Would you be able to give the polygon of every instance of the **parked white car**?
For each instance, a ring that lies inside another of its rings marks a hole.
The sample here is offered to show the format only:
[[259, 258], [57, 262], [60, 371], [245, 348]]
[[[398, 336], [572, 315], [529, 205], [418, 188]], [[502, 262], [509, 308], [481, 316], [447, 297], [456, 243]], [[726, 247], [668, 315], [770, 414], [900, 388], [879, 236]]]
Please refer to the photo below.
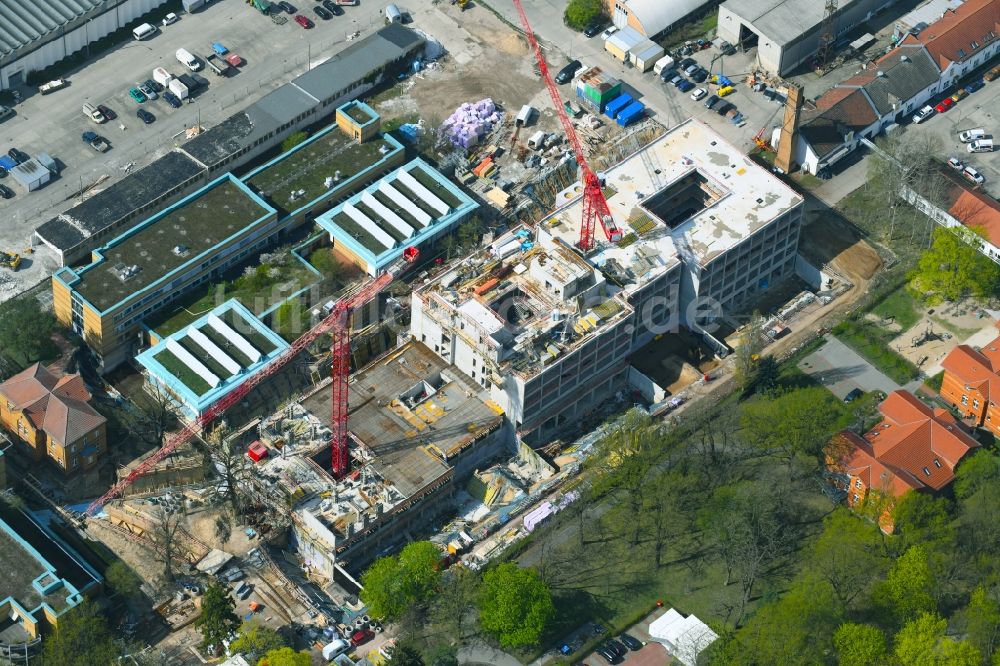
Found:
[[614, 26], [610, 26], [601, 33], [600, 37], [602, 40], [606, 40], [612, 35], [618, 31], [618, 28]]
[[912, 122], [915, 124], [919, 124], [921, 123], [936, 113], [935, 109], [931, 105], [926, 105], [917, 112], [912, 118]]
[[706, 89], [699, 87], [694, 90], [690, 95], [691, 99], [695, 101], [699, 101], [707, 95]]
[[961, 162], [958, 158], [950, 157], [947, 162], [948, 166], [958, 171], [962, 171], [964, 169], [964, 165], [962, 161]]
[[163, 26], [167, 26], [177, 22], [181, 19], [177, 14], [170, 12], [163, 18], [162, 23]]

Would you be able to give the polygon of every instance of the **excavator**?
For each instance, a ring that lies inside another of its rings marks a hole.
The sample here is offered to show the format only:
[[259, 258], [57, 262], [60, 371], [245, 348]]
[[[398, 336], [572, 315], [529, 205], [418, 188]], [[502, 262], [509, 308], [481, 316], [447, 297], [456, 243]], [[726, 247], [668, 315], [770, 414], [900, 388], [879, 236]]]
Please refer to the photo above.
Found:
[[9, 253], [4, 251], [0, 251], [0, 266], [6, 267], [16, 271], [19, 267], [21, 263], [21, 256], [16, 253]]

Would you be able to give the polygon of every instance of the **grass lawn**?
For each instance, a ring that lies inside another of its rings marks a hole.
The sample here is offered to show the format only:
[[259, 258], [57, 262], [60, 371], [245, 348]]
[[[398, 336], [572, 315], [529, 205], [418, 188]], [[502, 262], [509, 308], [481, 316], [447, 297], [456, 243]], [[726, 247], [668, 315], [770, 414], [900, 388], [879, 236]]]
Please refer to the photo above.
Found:
[[685, 41], [693, 39], [706, 38], [716, 30], [718, 22], [718, 11], [710, 11], [702, 18], [693, 20], [678, 27], [670, 31], [664, 38], [658, 43], [666, 49], [677, 47], [683, 45]]
[[889, 294], [872, 309], [873, 313], [884, 319], [890, 319], [900, 326], [902, 331], [906, 331], [918, 322], [921, 316], [921, 307], [919, 303], [905, 287], [902, 286]]
[[193, 340], [186, 336], [178, 341], [181, 346], [199, 361], [205, 365], [210, 371], [224, 381], [233, 375], [222, 365], [217, 361], [205, 350]]
[[885, 329], [870, 322], [848, 319], [835, 326], [833, 330], [834, 335], [894, 381], [900, 384], [905, 384], [919, 376], [919, 370], [915, 365], [888, 347], [888, 343], [892, 336]]
[[941, 387], [943, 382], [944, 372], [943, 370], [925, 380], [924, 385], [930, 389], [936, 392], [940, 392]]
[[958, 326], [947, 320], [932, 316], [931, 320], [955, 335], [960, 340], [965, 340], [981, 329], [975, 328], [963, 328]]
[[154, 357], [168, 372], [176, 377], [195, 394], [200, 396], [212, 388], [207, 382], [189, 368], [175, 355], [168, 350], [164, 349]]
[[411, 176], [439, 198], [452, 209], [457, 208], [461, 202], [443, 185], [433, 178], [420, 168], [415, 168], [409, 172]]

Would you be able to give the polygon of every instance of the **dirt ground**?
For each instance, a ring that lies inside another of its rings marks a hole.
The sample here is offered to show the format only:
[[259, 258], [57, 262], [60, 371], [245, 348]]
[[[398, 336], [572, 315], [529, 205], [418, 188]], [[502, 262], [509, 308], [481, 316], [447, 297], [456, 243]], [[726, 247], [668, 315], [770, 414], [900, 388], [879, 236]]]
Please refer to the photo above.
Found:
[[923, 315], [918, 322], [905, 331], [901, 331], [897, 337], [889, 343], [891, 347], [931, 376], [940, 370], [940, 363], [951, 350], [958, 345], [968, 342], [981, 346], [993, 339], [997, 333], [994, 319], [970, 301], [963, 301], [953, 305], [926, 308]]
[[443, 3], [438, 5], [439, 10], [421, 19], [438, 25], [428, 26], [435, 38], [439, 38], [447, 53], [438, 63], [376, 99], [375, 108], [385, 120], [419, 117], [429, 124], [437, 125], [464, 102], [473, 102], [489, 97], [510, 115], [516, 114], [522, 105], [530, 102], [543, 110], [539, 123], [554, 130], [559, 124], [553, 113], [543, 113], [550, 105], [546, 91], [533, 71], [533, 59], [526, 41], [488, 11], [462, 12], [456, 7]]
[[806, 205], [805, 224], [800, 235], [799, 251], [805, 258], [818, 267], [828, 264], [835, 270], [864, 291], [868, 282], [884, 264], [875, 249], [860, 237], [854, 228], [842, 221], [834, 211], [826, 209], [824, 205], [810, 199]]
[[715, 369], [720, 364], [709, 348], [697, 338], [688, 332], [683, 330], [675, 334], [670, 332], [654, 340], [633, 356], [630, 362], [640, 371], [666, 390], [669, 394], [674, 395], [701, 379], [703, 375]]

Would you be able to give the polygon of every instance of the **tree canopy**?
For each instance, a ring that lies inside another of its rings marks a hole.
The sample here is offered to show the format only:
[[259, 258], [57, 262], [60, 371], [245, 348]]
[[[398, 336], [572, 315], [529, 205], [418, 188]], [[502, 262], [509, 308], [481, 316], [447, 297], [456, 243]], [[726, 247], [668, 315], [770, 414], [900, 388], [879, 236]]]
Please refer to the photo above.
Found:
[[838, 666], [879, 666], [885, 663], [887, 656], [887, 651], [885, 635], [879, 628], [870, 625], [850, 623], [843, 623], [834, 633], [833, 640], [838, 659]]
[[274, 629], [256, 622], [247, 622], [241, 627], [239, 636], [230, 646], [231, 651], [250, 655], [255, 658], [259, 658], [269, 653], [280, 649], [286, 646], [286, 640]]
[[93, 666], [97, 664], [112, 664], [120, 654], [113, 640], [104, 616], [93, 603], [86, 601], [62, 616], [51, 633], [43, 642], [43, 663], [48, 664], [57, 664], [61, 666]]
[[567, 26], [576, 30], [581, 31], [596, 20], [600, 18], [604, 11], [603, 3], [599, 0], [569, 0], [564, 13], [564, 21]]
[[480, 621], [483, 628], [497, 639], [502, 647], [509, 648], [537, 644], [543, 632], [556, 614], [549, 588], [534, 569], [519, 568], [516, 563], [504, 563], [484, 573], [479, 603]]
[[201, 613], [194, 623], [196, 627], [200, 629], [203, 637], [203, 647], [220, 645], [239, 625], [239, 619], [234, 611], [235, 604], [227, 589], [220, 582], [212, 582], [208, 586], [202, 598]]
[[305, 651], [297, 652], [289, 647], [284, 647], [270, 651], [257, 662], [257, 666], [311, 666], [312, 660], [310, 653]]
[[409, 543], [398, 555], [378, 559], [363, 573], [361, 581], [363, 588], [359, 597], [367, 604], [370, 615], [383, 619], [398, 619], [407, 607], [426, 603], [437, 588], [440, 580], [439, 564], [442, 556], [436, 545], [426, 541]]
[[37, 361], [53, 358], [58, 354], [58, 348], [50, 338], [57, 328], [57, 323], [53, 314], [42, 309], [38, 301], [31, 297], [20, 297], [0, 304], [0, 338], [3, 354], [15, 363], [15, 369], [21, 369]]
[[982, 656], [977, 648], [971, 644], [963, 641], [956, 641], [946, 636], [947, 620], [933, 613], [921, 613], [904, 625], [895, 638], [894, 653], [900, 663], [909, 666], [979, 666], [982, 661]]
[[974, 245], [981, 241], [975, 233], [964, 228], [957, 231], [939, 226], [934, 231], [931, 246], [920, 258], [911, 276], [910, 286], [912, 291], [931, 303], [943, 300], [955, 301], [967, 296], [982, 298], [993, 295], [1000, 280], [1000, 267], [978, 251]]

